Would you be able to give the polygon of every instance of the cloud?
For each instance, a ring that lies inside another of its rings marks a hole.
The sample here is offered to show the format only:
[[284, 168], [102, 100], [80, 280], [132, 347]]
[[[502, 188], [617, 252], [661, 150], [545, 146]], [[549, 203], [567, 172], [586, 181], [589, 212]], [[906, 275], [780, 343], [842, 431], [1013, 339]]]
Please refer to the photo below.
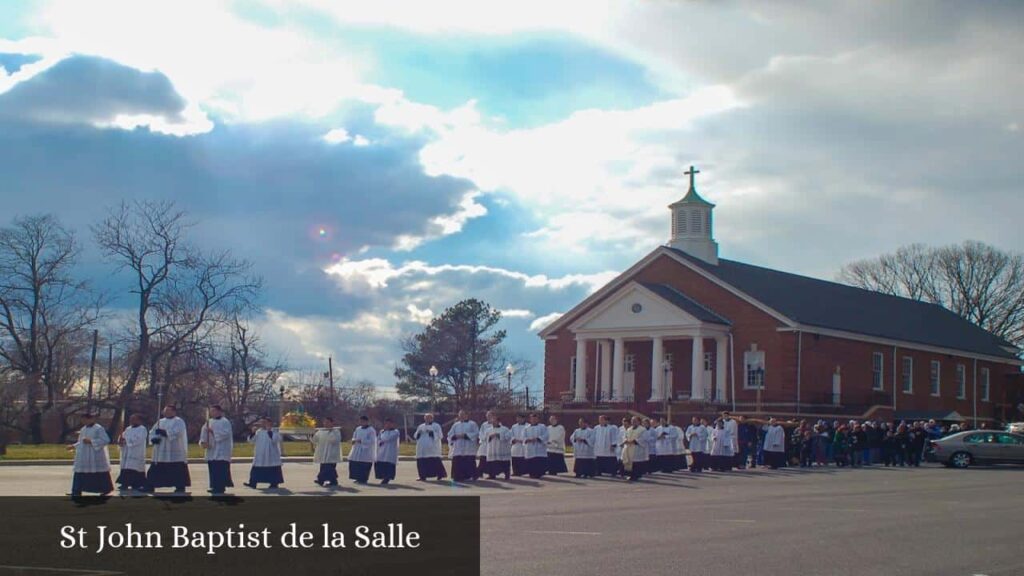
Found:
[[539, 332], [561, 317], [565, 313], [559, 312], [555, 312], [539, 317], [532, 321], [528, 329], [532, 332]]

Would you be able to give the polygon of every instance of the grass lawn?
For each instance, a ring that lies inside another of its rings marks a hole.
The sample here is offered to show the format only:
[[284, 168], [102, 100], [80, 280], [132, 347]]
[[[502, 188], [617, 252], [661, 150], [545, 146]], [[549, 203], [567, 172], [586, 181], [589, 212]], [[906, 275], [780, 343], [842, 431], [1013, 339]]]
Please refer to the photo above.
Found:
[[[73, 458], [73, 453], [66, 450], [64, 445], [56, 444], [42, 444], [36, 445], [23, 444], [19, 445], [8, 445], [7, 450], [7, 455], [0, 459], [5, 460], [69, 460]], [[311, 445], [307, 442], [283, 442], [284, 456], [312, 456]], [[235, 442], [233, 453], [234, 457], [251, 457], [253, 452], [253, 445], [243, 442]], [[400, 456], [415, 456], [415, 443], [402, 443], [400, 447]], [[203, 450], [196, 444], [189, 444], [189, 458], [203, 458]], [[342, 451], [344, 456], [348, 454], [350, 446], [348, 442], [343, 442]], [[110, 449], [111, 458], [117, 458], [118, 450]]]

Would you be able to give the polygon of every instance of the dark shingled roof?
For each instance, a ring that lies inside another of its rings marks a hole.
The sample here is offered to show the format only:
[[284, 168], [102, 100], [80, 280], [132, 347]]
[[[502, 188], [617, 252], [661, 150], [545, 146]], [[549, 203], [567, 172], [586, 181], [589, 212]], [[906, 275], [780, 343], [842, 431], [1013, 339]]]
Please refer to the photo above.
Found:
[[1015, 354], [1007, 350], [1012, 344], [990, 333], [941, 306], [799, 275], [723, 259], [716, 266], [693, 257], [680, 250], [668, 247], [675, 253], [797, 323], [820, 327], [1010, 359], [1016, 358]]
[[714, 323], [726, 325], [731, 325], [730, 321], [712, 311], [708, 308], [668, 285], [663, 284], [641, 283], [641, 285], [650, 290], [662, 298], [703, 322]]

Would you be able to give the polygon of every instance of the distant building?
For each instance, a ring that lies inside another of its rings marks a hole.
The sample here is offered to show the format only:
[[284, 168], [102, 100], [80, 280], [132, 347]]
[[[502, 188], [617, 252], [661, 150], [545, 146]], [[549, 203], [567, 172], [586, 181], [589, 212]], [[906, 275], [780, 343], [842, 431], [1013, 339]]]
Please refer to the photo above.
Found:
[[617, 411], [632, 409], [654, 416], [670, 409], [676, 414], [725, 410], [782, 416], [958, 418], [983, 422], [1001, 419], [1016, 409], [1000, 406], [1008, 381], [1020, 375], [1019, 351], [1013, 345], [937, 305], [719, 258], [713, 231], [713, 206], [696, 192], [692, 167], [686, 196], [671, 206], [671, 239], [541, 331], [545, 344], [545, 404], [554, 410]]

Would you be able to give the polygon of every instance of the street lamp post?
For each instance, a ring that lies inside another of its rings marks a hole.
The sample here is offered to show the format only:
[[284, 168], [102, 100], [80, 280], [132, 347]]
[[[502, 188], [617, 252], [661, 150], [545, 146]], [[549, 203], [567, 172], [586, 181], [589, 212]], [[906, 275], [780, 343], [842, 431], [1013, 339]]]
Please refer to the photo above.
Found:
[[662, 383], [663, 387], [664, 405], [664, 411], [669, 422], [671, 421], [671, 416], [669, 412], [671, 403], [671, 386], [668, 380], [668, 375], [671, 369], [671, 363], [666, 359], [662, 361], [663, 378]]
[[163, 407], [164, 389], [164, 383], [160, 382], [158, 385], [157, 396], [158, 400], [157, 413], [157, 421], [160, 417], [162, 412]]
[[281, 385], [279, 389], [278, 415], [277, 422], [280, 427], [283, 416], [283, 407], [285, 390], [285, 386]]
[[513, 404], [512, 391], [512, 377], [515, 371], [514, 366], [510, 363], [506, 366], [505, 370], [507, 378], [507, 383], [509, 398], [509, 404], [512, 405]]
[[436, 413], [436, 379], [439, 372], [436, 366], [432, 365], [429, 370], [430, 382], [431, 406], [431, 411]]

